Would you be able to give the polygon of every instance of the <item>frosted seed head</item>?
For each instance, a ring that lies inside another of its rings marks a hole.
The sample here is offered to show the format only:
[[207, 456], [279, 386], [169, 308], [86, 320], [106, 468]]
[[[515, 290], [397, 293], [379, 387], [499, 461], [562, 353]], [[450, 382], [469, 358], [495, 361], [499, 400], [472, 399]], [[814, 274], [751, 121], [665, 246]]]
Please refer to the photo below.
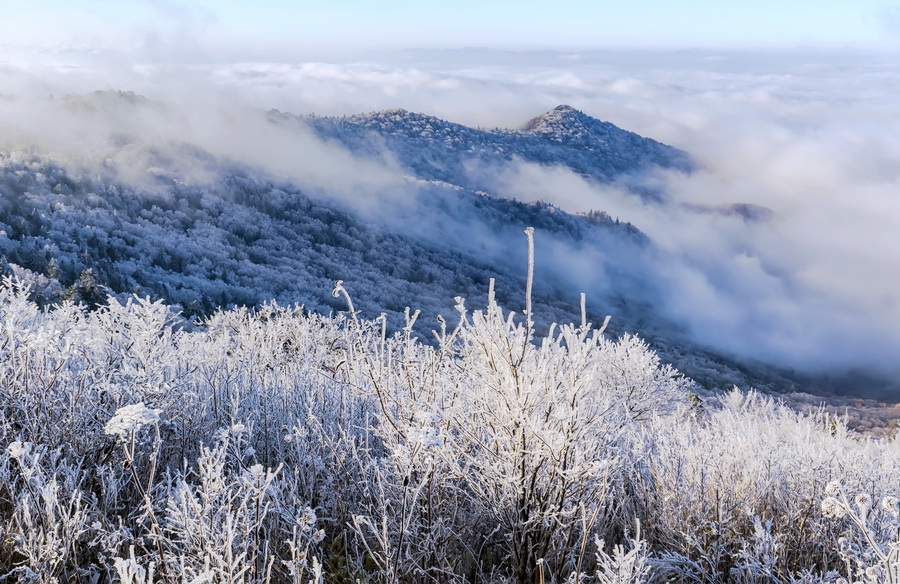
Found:
[[117, 410], [115, 414], [109, 421], [104, 428], [105, 434], [110, 435], [117, 435], [123, 438], [133, 432], [140, 430], [144, 425], [159, 423], [162, 410], [151, 409], [142, 403], [125, 406]]
[[855, 496], [855, 502], [858, 507], [861, 511], [866, 510], [871, 506], [871, 497], [867, 494], [861, 493]]
[[22, 458], [27, 457], [30, 453], [33, 445], [29, 442], [22, 442], [17, 440], [8, 445], [7, 452], [10, 457], [17, 460], [22, 460]]
[[886, 496], [882, 501], [882, 508], [889, 513], [896, 519], [900, 519], [900, 501], [896, 497], [890, 496]]
[[306, 507], [296, 519], [296, 522], [302, 531], [308, 531], [313, 528], [317, 521], [317, 517], [313, 509]]
[[244, 435], [249, 433], [249, 429], [242, 423], [236, 423], [229, 427], [220, 428], [215, 435], [216, 440], [220, 442], [227, 440], [232, 437], [239, 439]]
[[839, 500], [833, 497], [826, 497], [822, 502], [821, 506], [822, 512], [825, 517], [841, 519], [846, 514], [846, 510]]
[[840, 493], [842, 488], [840, 482], [836, 481], [832, 481], [827, 484], [825, 490], [825, 494], [829, 496], [835, 496]]

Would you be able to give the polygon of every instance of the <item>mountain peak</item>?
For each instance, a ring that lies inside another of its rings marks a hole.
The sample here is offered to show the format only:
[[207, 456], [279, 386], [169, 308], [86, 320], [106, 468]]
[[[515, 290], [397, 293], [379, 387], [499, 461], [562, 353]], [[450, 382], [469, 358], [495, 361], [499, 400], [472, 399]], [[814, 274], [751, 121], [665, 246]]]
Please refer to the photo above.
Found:
[[607, 132], [616, 127], [611, 124], [596, 119], [568, 105], [563, 104], [541, 115], [530, 120], [525, 127], [526, 131], [541, 135], [559, 141], [565, 136], [569, 138], [576, 137], [584, 138], [593, 133], [601, 127]]
[[540, 118], [550, 116], [548, 117], [557, 116], [571, 116], [576, 115], [585, 116], [586, 114], [569, 105], [565, 104], [561, 104], [539, 117]]
[[588, 116], [581, 111], [569, 105], [562, 104], [530, 120], [527, 125], [539, 124], [542, 120], [549, 120], [558, 119], [566, 117], [578, 118], [581, 117], [588, 118], [591, 116]]
[[689, 158], [684, 152], [621, 128], [609, 122], [600, 120], [568, 105], [563, 104], [529, 121], [522, 132], [541, 138], [555, 144], [567, 146], [589, 156], [598, 156], [612, 164], [613, 174], [620, 174], [641, 166], [657, 165], [676, 168], [686, 171], [692, 170], [693, 166]]

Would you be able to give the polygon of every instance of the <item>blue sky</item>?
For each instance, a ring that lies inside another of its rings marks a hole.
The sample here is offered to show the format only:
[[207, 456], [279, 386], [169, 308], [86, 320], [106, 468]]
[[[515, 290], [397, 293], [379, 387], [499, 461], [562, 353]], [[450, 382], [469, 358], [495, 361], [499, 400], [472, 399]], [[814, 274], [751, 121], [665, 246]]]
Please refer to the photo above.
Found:
[[643, 0], [615, 1], [558, 0], [550, 4], [522, 0], [456, 0], [452, 3], [405, 0], [344, 0], [340, 2], [268, 0], [250, 2], [231, 0], [37, 0], [30, 2], [2, 0], [4, 17], [0, 22], [0, 42], [16, 44], [64, 43], [107, 48], [138, 48], [149, 43], [168, 43], [212, 53], [258, 52], [270, 57], [320, 50], [379, 48], [479, 46], [517, 48], [702, 48], [845, 47], [886, 50], [900, 49], [900, 0], [758, 0], [744, 3], [707, 0]]

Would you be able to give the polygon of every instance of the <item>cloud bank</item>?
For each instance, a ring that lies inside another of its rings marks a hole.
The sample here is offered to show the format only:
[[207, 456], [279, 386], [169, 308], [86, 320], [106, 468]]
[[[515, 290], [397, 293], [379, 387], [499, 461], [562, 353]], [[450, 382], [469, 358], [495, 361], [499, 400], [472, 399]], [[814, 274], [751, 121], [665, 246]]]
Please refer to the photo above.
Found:
[[[274, 108], [295, 113], [342, 115], [399, 107], [478, 127], [515, 127], [563, 102], [591, 115], [688, 151], [701, 167], [695, 174], [659, 173], [647, 179], [668, 196], [667, 205], [648, 205], [618, 188], [593, 186], [571, 172], [528, 165], [509, 165], [497, 170], [496, 192], [523, 200], [543, 199], [572, 212], [599, 209], [635, 224], [649, 236], [656, 248], [652, 267], [663, 293], [659, 309], [684, 326], [696, 340], [748, 357], [800, 368], [870, 367], [895, 373], [900, 343], [900, 153], [900, 67], [890, 55], [831, 53], [591, 52], [409, 51], [312, 62], [197, 62], [175, 64], [155, 57], [142, 62], [76, 51], [47, 53], [33, 54], [0, 60], [0, 76], [7, 90], [33, 102], [47, 94], [110, 88], [130, 89], [157, 100], [193, 104], [188, 125], [160, 126], [159, 132], [171, 140], [188, 131], [191, 139], [221, 154], [258, 163], [287, 176], [302, 177], [309, 185], [348, 193], [393, 191], [398, 187], [397, 170], [387, 162], [351, 160], [347, 153], [310, 137], [303, 148], [251, 120], [257, 108]], [[32, 133], [61, 147], [77, 141], [80, 149], [92, 144], [91, 132], [71, 121], [48, 120], [35, 105], [34, 119], [3, 120], [5, 137]], [[737, 203], [771, 210], [758, 219], [729, 211]], [[591, 262], [571, 258], [583, 273]]]

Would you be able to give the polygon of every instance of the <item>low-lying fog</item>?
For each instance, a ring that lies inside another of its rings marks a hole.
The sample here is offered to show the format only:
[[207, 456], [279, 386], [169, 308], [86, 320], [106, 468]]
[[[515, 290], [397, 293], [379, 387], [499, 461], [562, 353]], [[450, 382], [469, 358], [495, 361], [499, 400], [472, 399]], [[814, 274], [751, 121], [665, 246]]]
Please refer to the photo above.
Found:
[[[385, 161], [359, 160], [337, 146], [309, 137], [288, 136], [266, 124], [262, 112], [271, 108], [298, 114], [344, 115], [393, 108], [418, 111], [470, 126], [513, 128], [563, 102], [587, 114], [687, 151], [699, 165], [693, 175], [662, 171], [644, 180], [667, 195], [668, 205], [644, 204], [639, 198], [611, 187], [598, 187], [565, 170], [516, 163], [497, 169], [497, 195], [552, 202], [570, 212], [600, 209], [637, 225], [658, 247], [655, 270], [666, 293], [662, 312], [685, 325], [696, 340], [746, 356], [800, 368], [872, 367], [894, 372], [900, 352], [900, 95], [900, 66], [887, 55], [830, 53], [598, 52], [579, 53], [421, 50], [293, 62], [212, 62], [197, 55], [179, 61], [157, 53], [144, 59], [76, 48], [26, 49], [7, 46], [0, 56], [0, 88], [9, 99], [0, 100], [0, 144], [5, 150], [29, 143], [68, 159], [108, 155], [110, 136], [132, 133], [169, 141], [184, 141], [344, 197], [389, 192], [402, 183], [399, 167]], [[100, 89], [130, 90], [174, 109], [142, 119], [106, 117], [102, 123], [88, 113], [48, 106], [66, 95]], [[730, 205], [752, 205], [753, 214], [728, 212]], [[123, 170], [141, 163], [122, 159]]]

